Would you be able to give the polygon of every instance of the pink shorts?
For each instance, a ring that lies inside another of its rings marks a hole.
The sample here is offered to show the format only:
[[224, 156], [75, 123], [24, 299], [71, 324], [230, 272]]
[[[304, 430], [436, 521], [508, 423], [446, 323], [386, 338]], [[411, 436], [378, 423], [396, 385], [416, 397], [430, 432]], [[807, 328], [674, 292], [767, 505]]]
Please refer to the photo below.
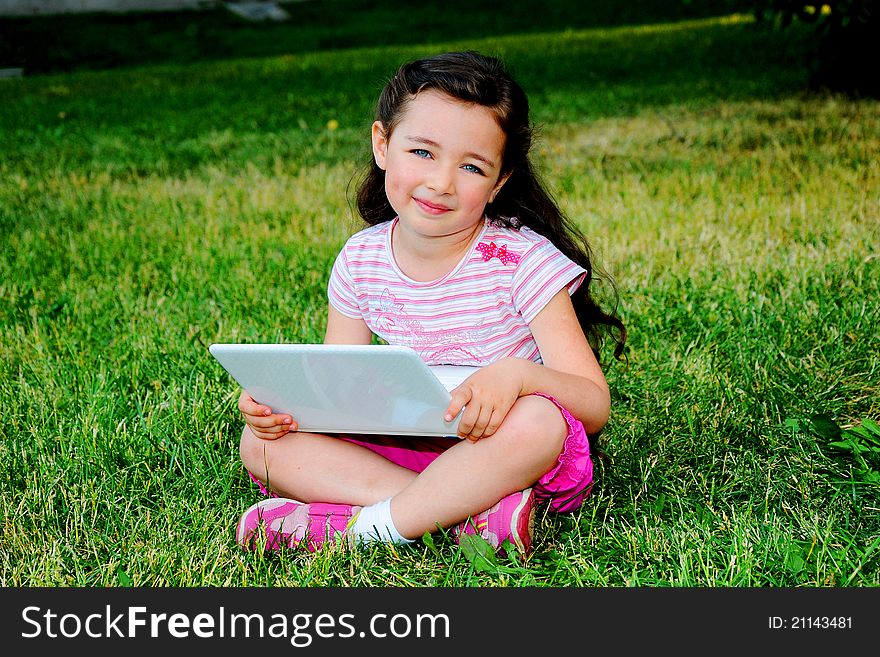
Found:
[[[557, 405], [568, 426], [568, 434], [555, 466], [538, 480], [533, 487], [537, 502], [547, 502], [550, 510], [557, 512], [571, 512], [577, 510], [589, 494], [593, 484], [593, 469], [588, 438], [582, 423], [571, 415], [556, 399], [547, 395], [536, 393]], [[420, 473], [441, 454], [455, 444], [455, 439], [444, 438], [400, 437], [377, 435], [339, 435], [340, 438], [369, 449], [396, 464]], [[251, 479], [258, 484], [263, 494], [271, 494], [260, 481], [251, 474]]]

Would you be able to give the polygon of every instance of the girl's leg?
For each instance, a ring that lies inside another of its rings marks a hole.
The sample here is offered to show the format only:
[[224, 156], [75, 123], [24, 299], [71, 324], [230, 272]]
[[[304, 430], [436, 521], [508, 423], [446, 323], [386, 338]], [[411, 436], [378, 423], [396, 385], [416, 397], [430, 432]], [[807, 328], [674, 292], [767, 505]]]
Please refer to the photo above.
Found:
[[544, 397], [531, 396], [518, 399], [497, 433], [474, 443], [462, 441], [445, 451], [420, 473], [399, 466], [366, 448], [335, 437], [304, 433], [291, 433], [275, 441], [258, 440], [245, 426], [241, 443], [241, 457], [246, 468], [280, 495], [306, 502], [327, 502], [363, 506], [368, 506], [391, 497], [392, 522], [404, 538], [416, 538], [439, 527], [449, 528], [491, 507], [508, 494], [531, 486], [555, 465], [568, 433], [568, 425], [555, 405]]
[[307, 433], [290, 433], [274, 441], [258, 439], [245, 425], [240, 444], [241, 459], [246, 469], [281, 496], [305, 502], [325, 502], [363, 506], [367, 506], [391, 497], [411, 484], [417, 478], [417, 473], [394, 463], [366, 448], [332, 436]]
[[555, 465], [568, 433], [568, 425], [555, 405], [543, 397], [529, 396], [518, 399], [495, 435], [472, 443], [463, 440], [442, 454], [391, 499], [391, 508], [394, 525], [405, 538], [416, 538], [439, 527], [448, 528], [489, 508], [506, 495], [531, 486]]

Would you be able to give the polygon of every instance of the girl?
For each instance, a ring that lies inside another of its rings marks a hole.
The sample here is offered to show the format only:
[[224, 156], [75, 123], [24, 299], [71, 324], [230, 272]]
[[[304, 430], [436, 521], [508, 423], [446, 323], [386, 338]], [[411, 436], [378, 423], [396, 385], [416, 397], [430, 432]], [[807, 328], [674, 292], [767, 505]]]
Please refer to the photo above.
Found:
[[539, 182], [528, 157], [531, 139], [527, 97], [498, 60], [471, 52], [445, 54], [403, 65], [382, 91], [372, 129], [372, 164], [358, 192], [358, 210], [369, 226], [349, 239], [336, 259], [329, 281], [325, 343], [369, 344], [374, 334], [389, 343], [413, 347], [427, 363], [482, 366], [452, 392], [447, 421], [461, 412], [460, 440], [321, 435], [298, 432], [295, 418], [275, 413], [243, 392], [238, 403], [246, 422], [239, 447], [244, 466], [269, 497], [248, 508], [239, 521], [236, 540], [244, 546], [271, 549], [300, 545], [315, 551], [327, 542], [368, 543], [373, 541], [410, 542], [428, 532], [451, 528], [453, 536], [476, 532], [499, 549], [507, 540], [525, 555], [531, 550], [534, 504], [545, 500], [554, 511], [577, 510], [593, 485], [589, 436], [598, 434], [609, 417], [610, 393], [597, 359], [604, 333], [611, 332], [616, 340], [615, 357], [621, 355], [626, 334], [621, 320], [601, 310], [588, 293], [593, 273], [587, 243], [571, 226]]

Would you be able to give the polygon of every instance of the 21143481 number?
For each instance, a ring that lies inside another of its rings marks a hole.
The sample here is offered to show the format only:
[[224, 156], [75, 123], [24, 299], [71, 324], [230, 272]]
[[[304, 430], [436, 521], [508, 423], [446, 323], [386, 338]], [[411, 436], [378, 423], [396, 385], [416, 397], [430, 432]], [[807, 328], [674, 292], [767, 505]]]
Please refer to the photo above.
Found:
[[793, 616], [786, 618], [778, 616], [770, 616], [768, 619], [768, 628], [776, 630], [783, 629], [797, 630], [838, 629], [852, 629], [853, 626], [852, 617], [844, 616]]

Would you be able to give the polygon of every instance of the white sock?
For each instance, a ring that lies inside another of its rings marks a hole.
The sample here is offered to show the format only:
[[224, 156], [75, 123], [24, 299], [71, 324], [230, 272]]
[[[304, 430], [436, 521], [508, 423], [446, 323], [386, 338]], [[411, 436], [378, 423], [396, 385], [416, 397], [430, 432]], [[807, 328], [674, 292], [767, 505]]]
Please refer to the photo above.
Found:
[[398, 531], [392, 520], [390, 506], [390, 498], [369, 506], [363, 507], [350, 525], [348, 529], [358, 541], [365, 543], [386, 542], [401, 544], [414, 542], [413, 540], [404, 538]]

